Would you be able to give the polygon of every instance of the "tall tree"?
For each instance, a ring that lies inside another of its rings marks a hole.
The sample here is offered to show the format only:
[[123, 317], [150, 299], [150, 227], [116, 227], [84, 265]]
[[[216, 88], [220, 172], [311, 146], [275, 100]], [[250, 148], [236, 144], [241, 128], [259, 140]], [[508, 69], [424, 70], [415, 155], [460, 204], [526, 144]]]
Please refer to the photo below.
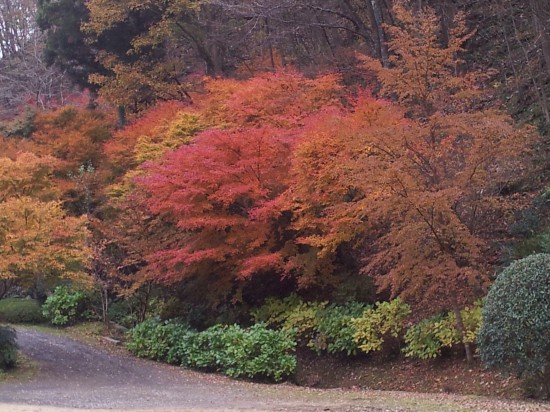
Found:
[[287, 245], [286, 228], [289, 221], [281, 208], [280, 197], [289, 185], [290, 154], [295, 135], [302, 126], [304, 119], [325, 105], [337, 104], [341, 89], [335, 76], [328, 76], [317, 79], [307, 79], [294, 72], [283, 72], [258, 77], [246, 81], [214, 80], [208, 84], [210, 93], [192, 107], [199, 112], [203, 123], [211, 125], [211, 129], [191, 138], [191, 142], [155, 162], [145, 165], [147, 175], [139, 179], [139, 188], [148, 194], [147, 206], [152, 214], [163, 217], [175, 225], [180, 234], [161, 245], [161, 249], [148, 257], [150, 266], [161, 281], [172, 282], [192, 278], [209, 279], [215, 291], [225, 296], [255, 275], [268, 272], [280, 274], [287, 272], [283, 250]]
[[[301, 248], [292, 260], [297, 270], [308, 271], [311, 276], [329, 276], [346, 247], [355, 247], [363, 256], [363, 271], [375, 278], [380, 291], [399, 296], [415, 305], [417, 313], [451, 310], [455, 313], [459, 332], [464, 333], [460, 308], [483, 294], [489, 281], [490, 241], [505, 233], [513, 203], [502, 193], [528, 172], [530, 145], [538, 140], [531, 128], [516, 128], [508, 116], [494, 109], [487, 108], [487, 90], [483, 87], [484, 74], [456, 69], [465, 65], [460, 59], [463, 44], [469, 37], [461, 16], [457, 16], [445, 41], [440, 38], [440, 21], [431, 8], [414, 12], [397, 5], [393, 13], [399, 20], [399, 25], [386, 28], [389, 35], [390, 67], [384, 67], [380, 61], [369, 59], [367, 67], [377, 73], [383, 95], [393, 99], [395, 104], [363, 95], [350, 112], [330, 110], [307, 120], [294, 155], [291, 184], [284, 197], [293, 213], [292, 225]], [[472, 359], [472, 349], [466, 341], [465, 348], [468, 359]]]
[[[144, 2], [128, 0], [122, 2], [109, 0], [93, 0], [86, 3], [89, 13], [89, 19], [82, 27], [88, 37], [88, 43], [99, 50], [95, 58], [104, 67], [103, 72], [95, 73], [90, 77], [91, 82], [101, 87], [101, 93], [110, 101], [135, 111], [143, 109], [157, 100], [177, 99], [182, 100], [187, 98], [187, 86], [184, 77], [187, 73], [187, 66], [185, 49], [189, 44], [182, 44], [182, 39], [192, 39], [209, 67], [214, 69], [215, 64], [201, 39], [203, 34], [195, 23], [195, 13], [202, 1], [180, 1], [166, 2], [160, 1]], [[117, 42], [109, 41], [113, 35], [119, 36]]]
[[[390, 34], [389, 47], [393, 53], [389, 69], [373, 64], [382, 87], [381, 93], [394, 97], [407, 108], [407, 115], [418, 124], [402, 130], [397, 141], [377, 142], [375, 149], [391, 163], [385, 169], [385, 184], [393, 206], [388, 208], [392, 220], [387, 233], [377, 241], [382, 250], [369, 263], [366, 270], [386, 269], [387, 275], [379, 278], [381, 286], [390, 288], [395, 294], [436, 301], [438, 296], [455, 312], [459, 333], [464, 333], [459, 307], [482, 290], [488, 275], [483, 266], [485, 241], [483, 222], [489, 212], [494, 213], [504, 208], [504, 202], [498, 202], [502, 188], [519, 176], [524, 168], [522, 161], [535, 137], [529, 128], [515, 129], [507, 116], [495, 110], [482, 108], [487, 93], [483, 87], [483, 73], [472, 71], [463, 73], [461, 55], [464, 43], [471, 36], [467, 32], [463, 15], [457, 13], [445, 42], [439, 37], [440, 23], [433, 9], [427, 8], [414, 12], [398, 4], [393, 8], [400, 25], [387, 28]], [[465, 343], [468, 360], [472, 358], [471, 348]]]
[[75, 83], [82, 87], [88, 87], [93, 90], [95, 86], [88, 81], [90, 73], [104, 73], [104, 69], [97, 60], [98, 51], [88, 44], [81, 30], [81, 26], [88, 18], [88, 11], [84, 1], [63, 0], [59, 1], [45, 0], [37, 0], [37, 22], [39, 27], [45, 34], [45, 47], [44, 54], [46, 62], [50, 65], [54, 64], [68, 74]]

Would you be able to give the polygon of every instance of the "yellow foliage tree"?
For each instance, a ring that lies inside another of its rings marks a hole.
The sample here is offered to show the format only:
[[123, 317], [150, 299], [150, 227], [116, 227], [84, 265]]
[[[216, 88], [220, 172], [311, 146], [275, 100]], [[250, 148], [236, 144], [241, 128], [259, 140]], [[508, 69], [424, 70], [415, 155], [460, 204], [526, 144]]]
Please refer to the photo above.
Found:
[[87, 237], [86, 222], [85, 218], [78, 218], [66, 217], [59, 202], [53, 201], [46, 202], [27, 197], [18, 198], [16, 197], [0, 203], [0, 279], [16, 279], [16, 283], [28, 287], [36, 283], [50, 285], [56, 280], [64, 278], [81, 283], [87, 283], [86, 266], [88, 252], [85, 243]]
[[0, 158], [0, 186], [2, 193], [0, 200], [0, 281], [17, 284], [27, 287], [37, 284], [50, 285], [56, 280], [64, 278], [83, 284], [87, 283], [86, 269], [89, 253], [86, 244], [87, 239], [86, 218], [67, 217], [50, 186], [50, 173], [55, 162], [51, 157], [40, 158], [32, 154], [22, 153], [16, 159]]
[[32, 196], [36, 196], [43, 199], [52, 198], [54, 194], [51, 183], [49, 179], [53, 166], [57, 163], [55, 159], [47, 156], [43, 157], [38, 157], [31, 153], [21, 153], [14, 159], [6, 157], [0, 157], [0, 201], [5, 201], [11, 197]]

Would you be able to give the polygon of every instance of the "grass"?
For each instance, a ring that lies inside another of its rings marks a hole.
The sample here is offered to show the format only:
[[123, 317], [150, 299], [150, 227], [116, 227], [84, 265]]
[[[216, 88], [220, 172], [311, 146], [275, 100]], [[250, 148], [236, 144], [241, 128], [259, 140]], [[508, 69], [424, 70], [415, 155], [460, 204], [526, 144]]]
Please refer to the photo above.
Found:
[[17, 325], [17, 328], [30, 329], [58, 336], [63, 336], [90, 343], [97, 340], [98, 337], [103, 335], [106, 327], [100, 322], [86, 322], [78, 324], [64, 327], [54, 326], [47, 324], [25, 325]]

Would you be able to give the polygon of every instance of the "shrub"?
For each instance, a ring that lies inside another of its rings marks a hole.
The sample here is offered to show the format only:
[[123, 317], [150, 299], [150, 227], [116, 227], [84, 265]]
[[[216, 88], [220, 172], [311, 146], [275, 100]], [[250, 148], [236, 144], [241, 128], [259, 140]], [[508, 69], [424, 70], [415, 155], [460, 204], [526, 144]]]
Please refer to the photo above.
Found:
[[198, 332], [188, 338], [187, 342], [183, 341], [187, 347], [186, 358], [183, 357], [182, 366], [188, 366], [194, 368], [203, 369], [211, 371], [223, 371], [226, 342], [225, 335], [231, 332], [226, 329], [230, 327], [220, 325], [216, 325], [201, 332]]
[[127, 345], [130, 351], [139, 356], [195, 368], [222, 372], [229, 376], [236, 377], [264, 377], [279, 381], [293, 372], [296, 366], [295, 356], [291, 353], [295, 347], [295, 342], [291, 334], [281, 331], [269, 330], [265, 324], [258, 324], [248, 329], [244, 329], [236, 325], [228, 326], [217, 325], [202, 332], [198, 332], [191, 330], [185, 325], [167, 322], [161, 323], [156, 320], [148, 320], [137, 326], [128, 333], [130, 338]]
[[265, 323], [272, 327], [281, 328], [287, 318], [290, 311], [303, 302], [296, 294], [292, 294], [283, 299], [268, 298], [262, 306], [252, 311], [251, 315], [254, 323]]
[[283, 323], [282, 330], [289, 332], [294, 332], [299, 342], [303, 344], [308, 344], [315, 336], [318, 329], [318, 314], [327, 304], [327, 302], [302, 302], [286, 313], [286, 318]]
[[309, 342], [308, 346], [314, 349], [318, 352], [325, 350], [331, 354], [342, 353], [348, 355], [355, 355], [359, 348], [354, 338], [355, 332], [355, 328], [352, 323], [352, 319], [360, 317], [367, 308], [365, 304], [354, 302], [350, 302], [344, 305], [338, 305], [332, 304], [317, 311], [316, 318], [316, 337]]
[[[456, 319], [454, 313], [449, 313], [445, 315], [440, 315], [424, 320], [408, 329], [404, 338], [407, 345], [403, 351], [407, 357], [415, 357], [421, 359], [428, 359], [440, 356], [443, 348], [449, 348], [462, 343], [459, 333], [456, 328]], [[461, 311], [462, 318], [465, 329], [465, 341], [469, 343], [475, 343], [481, 322], [481, 302], [477, 302], [476, 304]]]
[[[188, 330], [187, 326], [175, 323], [167, 322], [161, 323], [156, 319], [149, 319], [139, 324], [129, 331], [129, 341], [127, 345], [129, 350], [137, 356], [162, 361], [168, 361], [169, 357], [169, 353], [172, 348], [176, 346], [179, 337]], [[169, 363], [179, 363], [175, 358]]]
[[279, 381], [293, 372], [296, 366], [296, 358], [291, 354], [295, 346], [295, 341], [290, 333], [283, 331], [269, 330], [265, 324], [257, 324], [247, 329], [242, 329], [237, 326], [228, 327], [223, 339], [224, 346], [223, 355], [223, 365], [224, 373], [233, 377], [266, 377]]
[[26, 109], [23, 113], [16, 118], [11, 121], [7, 122], [0, 123], [0, 133], [4, 134], [7, 137], [16, 137], [29, 138], [33, 133], [36, 129], [35, 119], [36, 115], [36, 111], [30, 109]]
[[550, 396], [550, 254], [536, 254], [514, 262], [499, 275], [489, 292], [482, 313], [482, 325], [478, 337], [478, 346], [481, 359], [487, 366], [514, 373], [540, 385], [539, 395]]
[[42, 308], [43, 310], [43, 315], [54, 325], [66, 325], [74, 322], [83, 315], [82, 305], [87, 295], [82, 291], [72, 291], [68, 288], [64, 286], [60, 286], [55, 289], [53, 294], [47, 298]]
[[15, 366], [17, 355], [16, 333], [14, 329], [9, 327], [0, 327], [0, 370], [6, 370]]
[[127, 328], [132, 328], [138, 323], [137, 319], [137, 315], [132, 309], [127, 299], [123, 300], [116, 301], [110, 304], [108, 308], [108, 319], [114, 322]]
[[327, 302], [305, 302], [293, 294], [284, 299], [268, 299], [264, 305], [252, 313], [253, 318], [256, 323], [264, 323], [274, 328], [279, 328], [287, 332], [295, 332], [296, 339], [302, 344], [307, 345], [315, 337], [318, 326], [317, 322], [318, 318], [318, 312], [327, 306]]
[[398, 298], [389, 302], [376, 303], [374, 308], [370, 307], [364, 310], [362, 316], [353, 319], [351, 324], [355, 327], [354, 339], [360, 349], [366, 353], [382, 350], [386, 341], [391, 337], [398, 340], [404, 329], [404, 322], [406, 318], [410, 313], [410, 307]]
[[38, 301], [30, 299], [7, 298], [0, 300], [0, 321], [8, 323], [28, 323], [33, 324], [42, 323], [46, 320], [42, 314], [41, 307]]

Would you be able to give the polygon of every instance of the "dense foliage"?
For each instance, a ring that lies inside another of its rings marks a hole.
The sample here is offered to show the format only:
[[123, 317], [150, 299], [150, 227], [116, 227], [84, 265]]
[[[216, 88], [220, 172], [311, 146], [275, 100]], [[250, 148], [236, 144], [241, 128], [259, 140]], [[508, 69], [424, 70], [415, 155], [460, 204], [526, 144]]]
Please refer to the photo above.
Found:
[[363, 352], [367, 353], [381, 350], [390, 343], [397, 341], [401, 338], [405, 328], [405, 321], [410, 312], [410, 306], [398, 299], [388, 302], [379, 302], [372, 308], [367, 308], [360, 317], [352, 320], [354, 328], [354, 339], [358, 346]]
[[291, 374], [296, 366], [296, 360], [293, 354], [295, 343], [291, 333], [271, 330], [261, 323], [245, 329], [237, 325], [227, 326], [218, 325], [201, 332], [191, 330], [188, 326], [175, 323], [160, 323], [154, 320], [149, 320], [137, 326], [129, 332], [130, 338], [127, 346], [136, 356], [146, 357], [179, 365], [211, 371], [220, 371], [231, 377], [266, 378], [279, 381]]
[[7, 298], [0, 300], [0, 322], [13, 323], [15, 324], [20, 323], [39, 324], [45, 321], [40, 303], [37, 301], [32, 299], [10, 298]]
[[42, 307], [43, 315], [54, 325], [59, 325], [61, 326], [73, 323], [82, 315], [82, 304], [87, 295], [82, 291], [73, 291], [64, 286], [57, 286], [52, 295], [47, 298]]
[[[109, 317], [130, 327], [138, 324], [131, 334], [130, 348], [141, 356], [238, 376], [280, 379], [293, 372], [292, 348], [348, 356], [400, 355], [426, 359], [461, 351], [472, 361], [481, 310], [475, 303], [487, 293], [494, 270], [510, 257], [504, 251], [526, 236], [544, 243], [536, 234], [548, 215], [546, 160], [539, 156], [543, 142], [532, 127], [516, 125], [497, 99], [502, 83], [496, 73], [472, 62], [468, 49], [478, 40], [458, 2], [348, 1], [325, 0], [272, 2], [91, 0], [77, 2], [40, 0], [36, 11], [45, 34], [46, 57], [89, 91], [70, 97], [71, 105], [48, 111], [34, 110], [0, 123], [0, 298], [19, 288], [34, 296], [50, 294], [56, 285], [63, 284], [47, 300], [43, 311], [54, 325], [72, 323], [81, 313], [82, 285], [93, 286], [103, 322], [109, 325]], [[524, 93], [527, 77], [535, 90], [531, 105], [541, 109], [533, 118], [545, 119], [550, 40], [540, 15], [541, 0], [512, 0], [509, 5], [522, 4], [522, 16], [499, 5], [503, 34], [512, 35], [527, 53], [528, 76], [520, 74], [518, 58], [509, 50], [513, 72], [503, 73], [505, 85]], [[141, 322], [158, 314], [164, 319], [185, 318], [202, 333], [177, 323]], [[3, 39], [0, 23], [0, 47], [12, 56], [28, 46]], [[536, 27], [515, 27], [531, 15]]]
[[11, 368], [15, 366], [17, 358], [16, 332], [13, 328], [2, 326], [0, 328], [0, 370], [6, 370]]
[[[406, 345], [404, 352], [406, 356], [422, 359], [429, 359], [441, 356], [443, 349], [450, 349], [462, 343], [462, 340], [456, 328], [456, 321], [454, 313], [449, 313], [445, 315], [438, 315], [422, 321], [408, 329], [404, 337]], [[465, 329], [465, 341], [471, 344], [476, 343], [477, 337], [481, 323], [481, 306], [477, 303], [475, 306], [466, 308], [461, 311]]]
[[550, 254], [536, 254], [514, 262], [499, 275], [490, 290], [482, 314], [482, 325], [478, 338], [481, 360], [490, 367], [499, 369], [526, 377], [534, 377], [546, 396], [550, 395], [550, 379], [549, 375], [550, 363], [548, 355], [550, 351], [550, 313], [548, 309], [550, 300]]

